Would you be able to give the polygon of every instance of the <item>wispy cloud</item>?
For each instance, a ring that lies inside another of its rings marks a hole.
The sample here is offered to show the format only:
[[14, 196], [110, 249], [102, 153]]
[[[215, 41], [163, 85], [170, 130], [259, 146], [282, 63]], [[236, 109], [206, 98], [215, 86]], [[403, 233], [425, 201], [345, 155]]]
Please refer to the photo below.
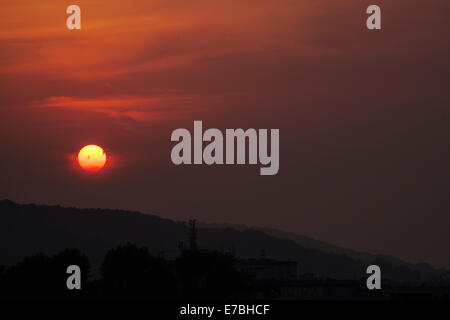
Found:
[[69, 110], [77, 110], [104, 114], [113, 118], [119, 118], [123, 117], [131, 119], [135, 121], [142, 122], [157, 121], [169, 117], [175, 117], [180, 115], [181, 111], [169, 106], [168, 101], [174, 101], [182, 99], [182, 97], [153, 97], [131, 96], [114, 96], [92, 97], [80, 97], [58, 96], [53, 96], [43, 100], [34, 102], [33, 105], [38, 107], [55, 108], [59, 108]]

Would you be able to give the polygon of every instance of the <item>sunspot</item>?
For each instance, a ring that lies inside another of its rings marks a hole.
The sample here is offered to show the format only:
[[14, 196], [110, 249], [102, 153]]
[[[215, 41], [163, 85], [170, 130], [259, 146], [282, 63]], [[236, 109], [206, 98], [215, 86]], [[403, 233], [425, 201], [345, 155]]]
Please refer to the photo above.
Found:
[[94, 172], [99, 170], [103, 168], [106, 162], [106, 155], [103, 149], [96, 145], [87, 145], [80, 150], [78, 154], [78, 162], [81, 168], [87, 171]]

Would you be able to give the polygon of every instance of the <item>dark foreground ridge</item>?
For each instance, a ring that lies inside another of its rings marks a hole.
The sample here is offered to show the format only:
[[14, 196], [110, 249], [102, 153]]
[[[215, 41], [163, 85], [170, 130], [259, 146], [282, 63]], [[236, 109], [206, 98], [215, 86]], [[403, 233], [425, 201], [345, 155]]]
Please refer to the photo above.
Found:
[[[98, 298], [117, 297], [173, 299], [177, 298], [220, 299], [227, 298], [244, 299], [253, 298], [389, 298], [420, 297], [444, 299], [448, 298], [449, 279], [447, 270], [436, 270], [421, 263], [414, 268], [404, 265], [395, 265], [390, 261], [377, 258], [372, 262], [382, 268], [383, 291], [376, 293], [366, 290], [366, 262], [345, 255], [304, 248], [291, 240], [278, 238], [256, 230], [237, 230], [230, 228], [196, 228], [194, 220], [187, 224], [140, 213], [115, 210], [65, 208], [57, 206], [20, 205], [6, 200], [0, 202], [0, 266], [0, 288], [3, 297], [30, 295], [63, 297], [67, 295]], [[80, 265], [83, 275], [83, 289], [77, 293], [66, 289], [66, 267], [73, 264]]]

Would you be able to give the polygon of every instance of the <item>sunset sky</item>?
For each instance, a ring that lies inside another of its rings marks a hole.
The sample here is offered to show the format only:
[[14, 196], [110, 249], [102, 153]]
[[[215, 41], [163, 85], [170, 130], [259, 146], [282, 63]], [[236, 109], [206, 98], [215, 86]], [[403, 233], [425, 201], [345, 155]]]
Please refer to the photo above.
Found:
[[[438, 267], [450, 267], [450, 110], [450, 37], [449, 0], [411, 0], [383, 1], [349, 0], [216, 0], [85, 0], [81, 1], [29, 0], [0, 0], [0, 197], [23, 203], [59, 204], [69, 206], [131, 209], [179, 220], [196, 218], [202, 221], [271, 227], [294, 232], [351, 249], [394, 255], [412, 262], [424, 261]], [[170, 160], [171, 132], [178, 127], [193, 130], [193, 120], [202, 120], [204, 128], [280, 128], [280, 172], [274, 176], [259, 176], [259, 166], [174, 166]], [[88, 143], [103, 146], [108, 158], [107, 166], [95, 175], [82, 172], [76, 160], [77, 152]], [[365, 25], [367, 6], [375, 3], [382, 8], [382, 31], [368, 31]], [[81, 6], [82, 30], [68, 30], [66, 9], [71, 3]]]

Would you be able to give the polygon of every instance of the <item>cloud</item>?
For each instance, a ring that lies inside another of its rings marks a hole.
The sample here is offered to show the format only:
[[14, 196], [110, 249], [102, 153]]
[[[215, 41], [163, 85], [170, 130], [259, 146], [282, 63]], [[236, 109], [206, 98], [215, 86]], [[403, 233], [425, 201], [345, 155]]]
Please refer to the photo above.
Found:
[[164, 108], [168, 100], [174, 101], [182, 97], [171, 98], [165, 97], [120, 96], [86, 97], [53, 96], [43, 100], [34, 102], [34, 106], [50, 108], [62, 108], [68, 110], [78, 110], [88, 112], [92, 112], [104, 114], [110, 117], [115, 118], [125, 117], [138, 122], [148, 122], [157, 121], [169, 117], [176, 117], [180, 111], [173, 108]]

